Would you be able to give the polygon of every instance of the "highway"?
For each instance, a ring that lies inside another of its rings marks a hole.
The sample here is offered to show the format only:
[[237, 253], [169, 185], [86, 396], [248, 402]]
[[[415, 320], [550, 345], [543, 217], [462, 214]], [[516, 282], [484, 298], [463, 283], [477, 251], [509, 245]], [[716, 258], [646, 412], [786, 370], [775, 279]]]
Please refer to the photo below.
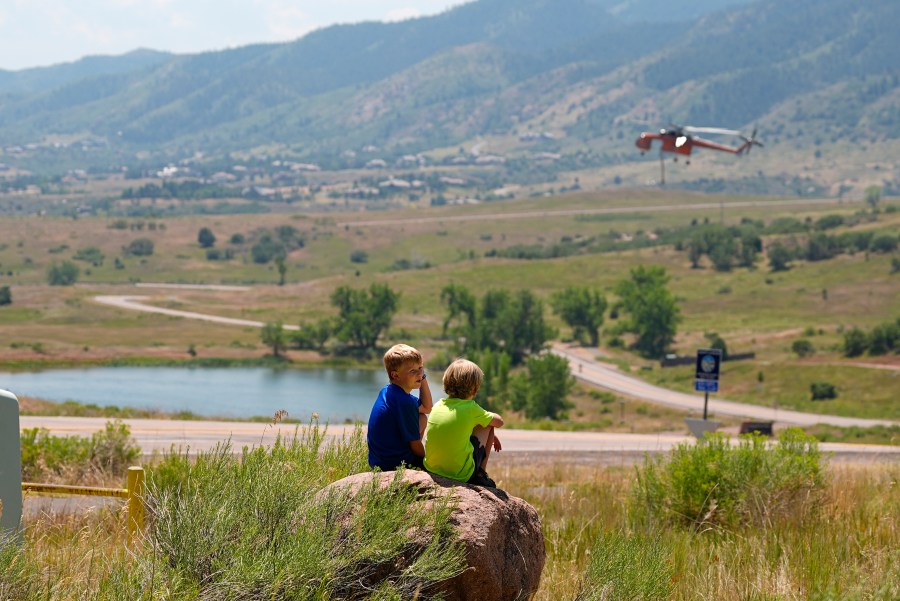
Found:
[[[155, 419], [125, 419], [132, 436], [145, 454], [164, 453], [175, 447], [193, 453], [211, 449], [221, 442], [230, 440], [234, 449], [272, 444], [279, 433], [283, 437], [292, 437], [298, 426], [294, 424], [280, 424], [273, 426], [258, 422], [186, 421]], [[570, 432], [504, 429], [498, 432], [505, 453], [552, 454], [559, 456], [583, 456], [597, 453], [635, 457], [647, 453], [667, 452], [680, 443], [693, 442], [693, 437], [669, 433], [653, 434], [606, 433], [598, 432]], [[20, 428], [46, 427], [52, 434], [59, 436], [88, 436], [105, 428], [106, 418], [20, 416]], [[900, 446], [821, 443], [820, 449], [844, 458], [856, 457], [867, 460], [877, 456], [890, 461], [900, 460]], [[327, 426], [327, 438], [347, 436], [355, 427], [342, 424]]]

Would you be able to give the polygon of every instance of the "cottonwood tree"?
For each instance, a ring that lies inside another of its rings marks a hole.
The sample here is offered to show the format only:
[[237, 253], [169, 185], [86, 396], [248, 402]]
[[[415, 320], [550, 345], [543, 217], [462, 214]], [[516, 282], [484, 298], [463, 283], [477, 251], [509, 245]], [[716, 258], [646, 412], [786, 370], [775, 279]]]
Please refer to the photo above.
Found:
[[543, 304], [533, 293], [527, 290], [512, 292], [505, 290], [488, 290], [476, 305], [474, 320], [467, 320], [455, 330], [463, 341], [459, 350], [465, 352], [489, 350], [506, 352], [515, 366], [522, 363], [526, 356], [538, 352], [543, 349], [547, 341], [556, 335], [556, 331], [545, 323], [543, 315]]
[[615, 290], [619, 298], [617, 306], [621, 312], [625, 312], [629, 316], [621, 322], [620, 329], [625, 332], [630, 332], [636, 334], [635, 348], [646, 357], [659, 357], [663, 355], [674, 340], [681, 317], [675, 298], [667, 287], [669, 277], [663, 267], [640, 265], [630, 270], [630, 278], [619, 282]]
[[262, 329], [261, 334], [261, 339], [263, 343], [272, 348], [273, 357], [280, 358], [286, 345], [286, 337], [282, 321], [266, 323]]
[[477, 304], [475, 297], [465, 286], [454, 284], [449, 284], [442, 289], [440, 297], [441, 301], [448, 309], [448, 313], [442, 325], [442, 334], [446, 337], [450, 324], [455, 320], [460, 321], [458, 329], [466, 330], [474, 328], [475, 324]]
[[570, 374], [568, 359], [551, 354], [529, 356], [526, 365], [527, 375], [518, 379], [514, 385], [516, 390], [512, 407], [517, 410], [523, 410], [528, 419], [550, 419], [554, 420], [567, 417], [565, 412], [573, 406], [568, 400], [568, 396], [575, 384], [575, 378]]
[[338, 287], [331, 295], [331, 302], [339, 311], [334, 332], [336, 338], [352, 347], [360, 349], [375, 349], [378, 339], [388, 328], [397, 309], [399, 294], [391, 290], [387, 285], [374, 283], [367, 289], [353, 289], [347, 286]]
[[603, 322], [608, 303], [606, 298], [596, 289], [576, 287], [569, 287], [554, 294], [550, 301], [555, 313], [561, 317], [564, 322], [572, 328], [574, 338], [582, 342], [587, 334], [590, 345], [595, 347], [599, 345], [599, 329]]

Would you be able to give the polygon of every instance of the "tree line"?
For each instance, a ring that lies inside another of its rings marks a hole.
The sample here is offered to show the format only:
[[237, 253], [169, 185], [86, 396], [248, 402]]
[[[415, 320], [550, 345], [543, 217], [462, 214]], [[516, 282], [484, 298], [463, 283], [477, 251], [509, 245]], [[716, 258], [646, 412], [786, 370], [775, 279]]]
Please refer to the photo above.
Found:
[[[529, 419], [561, 419], [571, 407], [568, 397], [574, 384], [566, 359], [547, 352], [548, 343], [560, 333], [546, 322], [543, 301], [529, 290], [516, 291], [488, 289], [478, 298], [467, 286], [451, 283], [441, 290], [440, 301], [445, 310], [441, 336], [447, 342], [447, 350], [433, 359], [432, 366], [443, 367], [456, 356], [465, 356], [480, 365], [485, 373], [485, 380], [476, 399], [487, 408], [520, 410]], [[377, 351], [380, 339], [387, 334], [397, 310], [400, 295], [384, 283], [360, 289], [342, 286], [331, 292], [330, 303], [338, 312], [334, 317], [299, 324], [297, 330], [288, 333], [281, 322], [266, 323], [261, 334], [262, 340], [278, 358], [289, 348], [371, 355]], [[660, 357], [672, 344], [681, 317], [675, 298], [667, 287], [669, 276], [660, 266], [638, 266], [614, 288], [617, 299], [609, 315], [618, 322], [609, 331], [614, 335], [633, 334], [635, 350], [648, 357]], [[601, 291], [590, 287], [569, 287], [555, 293], [550, 300], [551, 308], [572, 331], [573, 338], [585, 344], [598, 345], [602, 326], [610, 303]]]

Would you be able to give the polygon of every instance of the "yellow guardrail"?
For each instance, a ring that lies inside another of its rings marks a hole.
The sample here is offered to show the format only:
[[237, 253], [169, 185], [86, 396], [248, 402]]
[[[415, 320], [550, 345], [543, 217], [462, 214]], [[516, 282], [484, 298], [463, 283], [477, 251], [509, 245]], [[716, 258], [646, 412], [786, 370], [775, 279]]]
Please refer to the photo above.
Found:
[[127, 513], [129, 540], [133, 542], [143, 530], [145, 519], [144, 495], [145, 489], [145, 470], [141, 467], [129, 467], [127, 474], [127, 488], [122, 489], [34, 483], [22, 482], [22, 493], [37, 493], [56, 496], [56, 495], [101, 496], [127, 499]]

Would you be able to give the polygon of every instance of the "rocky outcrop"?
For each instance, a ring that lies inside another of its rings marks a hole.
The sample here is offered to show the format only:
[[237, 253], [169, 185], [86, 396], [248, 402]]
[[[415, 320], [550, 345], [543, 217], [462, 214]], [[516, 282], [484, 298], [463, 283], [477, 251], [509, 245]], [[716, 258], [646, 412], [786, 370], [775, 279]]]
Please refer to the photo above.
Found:
[[[403, 475], [403, 482], [417, 489], [419, 502], [427, 503], [438, 496], [451, 495], [456, 506], [450, 519], [465, 549], [465, 555], [468, 568], [456, 577], [443, 583], [440, 589], [447, 601], [481, 600], [500, 601], [524, 601], [531, 598], [537, 590], [545, 560], [545, 549], [539, 516], [530, 504], [499, 489], [469, 485], [421, 471], [407, 470]], [[345, 490], [352, 495], [376, 478], [380, 487], [388, 487], [394, 479], [395, 472], [373, 473], [367, 472], [345, 478], [330, 485], [323, 493], [336, 488]]]

